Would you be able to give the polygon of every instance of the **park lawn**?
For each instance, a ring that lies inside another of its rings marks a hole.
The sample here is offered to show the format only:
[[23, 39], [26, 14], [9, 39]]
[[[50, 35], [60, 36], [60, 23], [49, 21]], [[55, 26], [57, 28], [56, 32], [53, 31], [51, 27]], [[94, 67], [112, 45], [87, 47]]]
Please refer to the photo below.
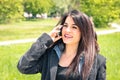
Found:
[[21, 39], [32, 38], [36, 38], [42, 34], [40, 33], [47, 32], [48, 32], [57, 24], [58, 20], [59, 19], [39, 19], [41, 20], [29, 21], [23, 21], [19, 23], [8, 24], [4, 24], [0, 25], [0, 41], [12, 40]]
[[99, 52], [105, 56], [107, 60], [106, 59], [107, 65], [107, 80], [120, 80], [120, 75], [119, 77], [120, 73], [120, 66], [119, 68], [120, 64], [120, 33], [116, 33], [112, 34], [102, 35], [98, 36], [98, 41], [100, 45], [101, 52]]
[[[22, 39], [35, 38], [39, 37], [43, 32], [48, 32], [46, 33], [50, 32], [57, 23], [59, 19], [55, 19], [51, 18], [52, 19], [44, 19], [28, 21], [24, 21], [17, 23], [0, 25], [0, 41], [14, 40], [18, 39]], [[96, 28], [97, 31], [103, 30], [107, 30], [112, 29], [114, 28], [107, 27], [105, 28]]]
[[[40, 74], [30, 75], [21, 74], [17, 69], [17, 63], [21, 56], [29, 49], [32, 44], [33, 43], [27, 43], [25, 44], [19, 44], [4, 46], [0, 46], [0, 62], [1, 60], [0, 65], [0, 80], [39, 80], [40, 76]], [[119, 80], [120, 78], [119, 73], [120, 75], [120, 66], [119, 68], [120, 62], [120, 53], [119, 55], [120, 49], [119, 51], [120, 47], [120, 33], [113, 33], [115, 34], [99, 35], [98, 37], [98, 41], [100, 45], [101, 51], [102, 52], [99, 52], [107, 58], [107, 80]]]
[[26, 75], [19, 73], [19, 71], [17, 69], [17, 63], [21, 55], [25, 52], [26, 52], [26, 50], [30, 47], [31, 43], [26, 43], [28, 44], [20, 44], [16, 45], [4, 46], [0, 46], [0, 62], [1, 60], [0, 65], [0, 80], [39, 80], [40, 76], [41, 75]]

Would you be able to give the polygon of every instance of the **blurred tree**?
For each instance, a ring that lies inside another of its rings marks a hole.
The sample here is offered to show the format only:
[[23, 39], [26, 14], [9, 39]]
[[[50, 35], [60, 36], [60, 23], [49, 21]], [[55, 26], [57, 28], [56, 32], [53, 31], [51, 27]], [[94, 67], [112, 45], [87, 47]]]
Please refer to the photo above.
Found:
[[21, 18], [23, 18], [22, 14], [23, 16], [23, 11], [22, 0], [0, 0], [0, 23], [8, 23], [21, 20]]
[[23, 12], [25, 12], [32, 13], [34, 17], [35, 15], [36, 17], [36, 14], [46, 13], [50, 16], [59, 16], [68, 11], [72, 9], [78, 9], [84, 12], [88, 15], [93, 17], [93, 21], [94, 21], [96, 27], [102, 27], [106, 26], [109, 22], [111, 22], [116, 19], [120, 18], [120, 0], [0, 0], [0, 23], [10, 22], [20, 20], [23, 16]]
[[24, 11], [30, 13], [32, 13], [34, 17], [38, 12], [39, 14], [44, 13], [49, 13], [50, 10], [53, 5], [52, 6], [52, 1], [50, 0], [24, 0], [23, 4], [24, 6]]
[[96, 27], [105, 27], [109, 24], [108, 23], [113, 21], [114, 20], [119, 18], [120, 16], [120, 9], [119, 11], [120, 7], [120, 0], [53, 0], [53, 1], [59, 9], [59, 13], [60, 11], [61, 13], [62, 14], [72, 9], [79, 9], [84, 12], [91, 17], [93, 17], [93, 21], [94, 21]]
[[50, 10], [49, 15], [51, 17], [55, 17], [60, 16], [60, 8], [54, 4]]
[[106, 27], [107, 26], [109, 22], [111, 22], [116, 19], [119, 18], [120, 11], [119, 10], [120, 6], [118, 5], [120, 5], [120, 1], [118, 0], [83, 0], [85, 1], [82, 0], [81, 3], [80, 10], [84, 11], [84, 12], [90, 16], [92, 16], [96, 27]]
[[66, 12], [67, 12], [72, 9], [76, 9], [80, 7], [80, 0], [53, 0], [53, 2], [57, 5], [55, 6], [59, 9], [59, 13], [62, 14]]

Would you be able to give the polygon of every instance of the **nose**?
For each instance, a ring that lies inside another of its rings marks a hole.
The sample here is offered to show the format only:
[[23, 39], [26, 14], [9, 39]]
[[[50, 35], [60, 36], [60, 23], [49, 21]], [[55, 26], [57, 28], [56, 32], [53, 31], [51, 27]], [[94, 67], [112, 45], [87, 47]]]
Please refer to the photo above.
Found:
[[67, 32], [71, 32], [71, 31], [70, 27], [67, 27], [66, 30]]

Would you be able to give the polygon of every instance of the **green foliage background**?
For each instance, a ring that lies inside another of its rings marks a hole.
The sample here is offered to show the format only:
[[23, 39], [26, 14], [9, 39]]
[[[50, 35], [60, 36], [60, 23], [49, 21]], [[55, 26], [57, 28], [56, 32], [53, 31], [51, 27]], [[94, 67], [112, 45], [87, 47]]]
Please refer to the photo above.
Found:
[[93, 17], [93, 20], [95, 24], [95, 27], [105, 27], [107, 26], [109, 22], [113, 22], [115, 20], [120, 18], [120, 0], [0, 0], [0, 23], [10, 23], [15, 21], [19, 21], [24, 19], [23, 14], [24, 12], [31, 13], [32, 13], [35, 18], [36, 14], [47, 13], [49, 17], [58, 16], [59, 16], [67, 11], [71, 10], [72, 9], [78, 9], [84, 12], [88, 15]]
[[20, 19], [24, 17], [22, 16], [23, 14], [23, 5], [22, 7], [23, 0], [0, 0], [0, 23], [9, 23], [17, 21], [18, 21], [22, 20]]
[[83, 0], [85, 1], [82, 0], [81, 3], [81, 8], [80, 9], [90, 16], [94, 17], [93, 18], [93, 22], [94, 21], [96, 27], [105, 27], [109, 24], [107, 23], [114, 21], [115, 19], [119, 19], [120, 17], [120, 9], [119, 11], [120, 7], [119, 4], [120, 6], [120, 1], [118, 0]]

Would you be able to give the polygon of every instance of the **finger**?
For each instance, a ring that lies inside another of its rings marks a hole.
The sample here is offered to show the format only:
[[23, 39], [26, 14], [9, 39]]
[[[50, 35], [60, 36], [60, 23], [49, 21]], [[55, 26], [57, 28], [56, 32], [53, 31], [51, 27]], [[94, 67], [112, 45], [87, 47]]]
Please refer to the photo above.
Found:
[[61, 29], [62, 27], [62, 25], [59, 25], [58, 28]]
[[63, 37], [59, 36], [55, 38], [54, 41], [54, 42], [62, 38]]
[[62, 27], [62, 25], [59, 25], [55, 28], [58, 30], [60, 30]]

